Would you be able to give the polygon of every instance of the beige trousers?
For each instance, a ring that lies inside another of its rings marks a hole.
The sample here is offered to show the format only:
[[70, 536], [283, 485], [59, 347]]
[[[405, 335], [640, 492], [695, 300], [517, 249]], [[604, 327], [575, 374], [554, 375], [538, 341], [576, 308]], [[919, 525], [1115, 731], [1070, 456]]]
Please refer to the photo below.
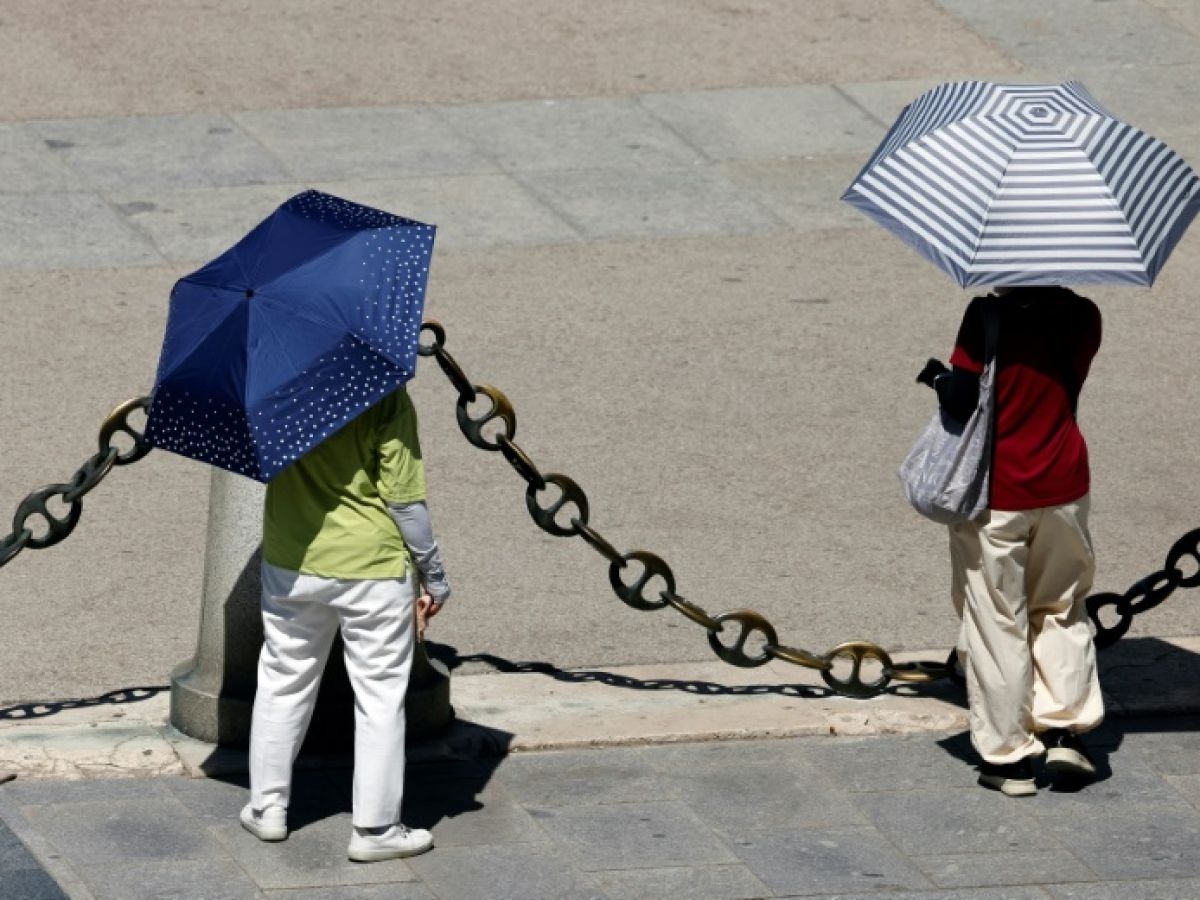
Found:
[[967, 679], [971, 739], [983, 760], [1001, 765], [1045, 752], [1037, 734], [1051, 728], [1065, 728], [1075, 732], [1089, 731], [1101, 722], [1104, 712], [1085, 601], [1093, 582], [1095, 563], [1087, 521], [1091, 498], [1085, 496], [1076, 502], [1035, 510], [1012, 512], [987, 510], [973, 520], [951, 526], [952, 600], [963, 621], [957, 651]]

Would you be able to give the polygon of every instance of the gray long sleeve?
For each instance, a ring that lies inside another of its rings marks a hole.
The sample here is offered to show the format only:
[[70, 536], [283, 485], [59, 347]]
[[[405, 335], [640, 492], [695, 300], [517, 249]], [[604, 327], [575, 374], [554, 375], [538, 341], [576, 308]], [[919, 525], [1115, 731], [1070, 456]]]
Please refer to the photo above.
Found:
[[434, 539], [429, 511], [425, 501], [388, 504], [389, 512], [396, 523], [420, 573], [422, 581], [435, 602], [440, 603], [448, 599], [451, 593], [438, 546]]

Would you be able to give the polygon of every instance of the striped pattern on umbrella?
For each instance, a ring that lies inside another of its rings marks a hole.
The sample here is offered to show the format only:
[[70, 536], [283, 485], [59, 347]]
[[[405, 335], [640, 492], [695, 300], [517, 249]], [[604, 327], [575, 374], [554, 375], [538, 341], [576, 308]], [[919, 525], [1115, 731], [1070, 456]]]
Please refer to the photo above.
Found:
[[1010, 85], [957, 81], [929, 90], [907, 107], [842, 198], [875, 219], [952, 275], [960, 285], [1122, 283], [1150, 285], [1200, 207], [1200, 179], [1182, 158], [1161, 141], [1113, 117], [1077, 81], [1054, 85]]

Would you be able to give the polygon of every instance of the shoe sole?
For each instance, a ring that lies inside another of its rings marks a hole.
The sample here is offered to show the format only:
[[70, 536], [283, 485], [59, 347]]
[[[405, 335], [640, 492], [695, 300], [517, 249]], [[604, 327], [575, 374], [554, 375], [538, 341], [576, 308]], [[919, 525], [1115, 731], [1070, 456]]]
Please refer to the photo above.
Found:
[[1095, 766], [1084, 756], [1077, 751], [1067, 748], [1055, 748], [1048, 750], [1045, 767], [1050, 773], [1081, 778], [1094, 778], [1096, 774]]
[[391, 859], [406, 858], [422, 854], [432, 849], [433, 843], [423, 846], [404, 850], [392, 849], [385, 849], [354, 851], [348, 851], [348, 860], [362, 863], [382, 861]]
[[265, 826], [253, 825], [241, 819], [242, 827], [260, 840], [267, 842], [279, 842], [285, 840], [288, 834], [286, 826]]
[[1017, 780], [996, 776], [980, 775], [978, 781], [979, 785], [999, 791], [1010, 797], [1036, 796], [1037, 788], [1035, 781]]

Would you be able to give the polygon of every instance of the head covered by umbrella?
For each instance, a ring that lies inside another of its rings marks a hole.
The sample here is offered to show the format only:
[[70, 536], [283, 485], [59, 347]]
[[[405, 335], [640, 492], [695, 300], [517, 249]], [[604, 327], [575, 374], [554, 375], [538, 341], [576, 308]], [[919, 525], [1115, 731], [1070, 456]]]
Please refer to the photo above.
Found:
[[149, 444], [265, 482], [414, 375], [426, 284], [436, 228], [314, 190], [292, 197], [228, 251], [174, 285], [145, 437]]
[[906, 108], [842, 198], [894, 233], [952, 276], [961, 286], [1116, 283], [1150, 285], [1200, 207], [1200, 179], [1184, 160], [1162, 142], [1111, 115], [1078, 83], [1017, 85], [968, 81], [944, 84], [923, 94]]

